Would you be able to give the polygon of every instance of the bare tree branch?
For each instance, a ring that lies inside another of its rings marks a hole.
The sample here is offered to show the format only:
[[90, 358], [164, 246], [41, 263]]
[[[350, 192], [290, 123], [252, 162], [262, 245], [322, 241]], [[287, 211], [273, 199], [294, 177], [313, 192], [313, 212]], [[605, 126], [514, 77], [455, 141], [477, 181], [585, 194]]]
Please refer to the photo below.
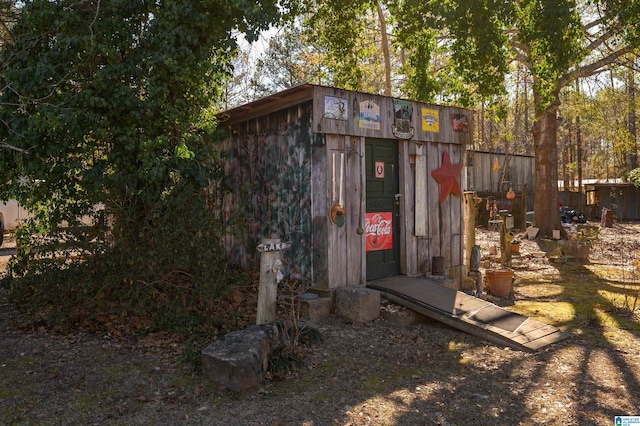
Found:
[[558, 80], [558, 88], [564, 87], [577, 78], [587, 77], [593, 75], [600, 69], [615, 62], [619, 58], [633, 51], [633, 49], [629, 46], [625, 46], [613, 52], [602, 58], [596, 61], [577, 68], [567, 74]]
[[599, 18], [586, 24], [585, 25], [583, 28], [585, 31], [586, 32], [591, 29], [595, 27], [604, 23], [605, 22], [604, 17], [601, 17]]
[[530, 50], [525, 44], [521, 43], [514, 39], [510, 39], [509, 44], [512, 48], [515, 55], [515, 61], [520, 62], [528, 68], [530, 68], [530, 63], [529, 56]]
[[100, 8], [100, 0], [98, 0], [96, 7], [96, 11], [93, 20], [89, 26], [90, 34], [91, 32], [91, 36], [90, 38], [92, 43], [93, 43], [94, 35], [93, 30], [93, 26], [97, 20], [99, 14]]
[[31, 149], [25, 149], [21, 148], [8, 144], [4, 143], [0, 143], [0, 149], [8, 149], [16, 151], [22, 153], [29, 153], [29, 150]]
[[611, 39], [616, 33], [613, 29], [611, 30], [606, 32], [591, 42], [586, 48], [589, 51], [593, 51], [597, 49]]

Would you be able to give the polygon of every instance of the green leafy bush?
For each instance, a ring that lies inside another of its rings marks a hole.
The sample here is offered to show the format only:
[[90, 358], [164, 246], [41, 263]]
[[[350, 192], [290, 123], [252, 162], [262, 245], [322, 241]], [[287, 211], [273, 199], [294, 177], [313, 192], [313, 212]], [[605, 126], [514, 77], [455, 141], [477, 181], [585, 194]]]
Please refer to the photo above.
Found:
[[[240, 30], [250, 41], [285, 13], [289, 2], [233, 3], [221, 8], [219, 1], [146, 2], [116, 0], [107, 2], [36, 1], [0, 3], [0, 12], [13, 18], [5, 22], [0, 61], [4, 89], [0, 93], [0, 138], [3, 142], [0, 159], [0, 199], [16, 199], [35, 216], [18, 232], [18, 253], [3, 283], [12, 302], [29, 308], [52, 324], [69, 325], [131, 315], [147, 317], [142, 326], [150, 328], [149, 319], [169, 328], [167, 318], [201, 318], [238, 275], [226, 265], [222, 242], [228, 230], [220, 215], [224, 184], [213, 106], [228, 75], [237, 45], [232, 33]], [[94, 214], [104, 219], [91, 228], [81, 224], [79, 218]]]

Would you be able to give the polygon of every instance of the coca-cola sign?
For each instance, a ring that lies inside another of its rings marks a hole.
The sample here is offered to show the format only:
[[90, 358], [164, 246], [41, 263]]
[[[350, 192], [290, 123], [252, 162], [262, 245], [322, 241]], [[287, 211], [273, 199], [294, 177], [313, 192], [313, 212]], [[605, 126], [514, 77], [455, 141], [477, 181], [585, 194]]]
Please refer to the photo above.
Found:
[[387, 250], [393, 248], [392, 221], [393, 216], [391, 212], [376, 212], [372, 213], [366, 213], [365, 233], [366, 239], [366, 251]]

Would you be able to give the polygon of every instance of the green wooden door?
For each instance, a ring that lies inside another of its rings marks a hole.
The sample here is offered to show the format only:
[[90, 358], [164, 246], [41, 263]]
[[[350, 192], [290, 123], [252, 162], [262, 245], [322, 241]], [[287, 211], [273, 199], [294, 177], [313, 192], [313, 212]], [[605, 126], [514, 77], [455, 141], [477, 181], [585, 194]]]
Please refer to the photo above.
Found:
[[399, 228], [399, 204], [397, 197], [399, 190], [398, 163], [398, 146], [396, 140], [367, 139], [365, 146], [366, 178], [366, 224], [365, 228], [366, 242], [367, 280], [371, 280], [398, 275], [400, 271]]

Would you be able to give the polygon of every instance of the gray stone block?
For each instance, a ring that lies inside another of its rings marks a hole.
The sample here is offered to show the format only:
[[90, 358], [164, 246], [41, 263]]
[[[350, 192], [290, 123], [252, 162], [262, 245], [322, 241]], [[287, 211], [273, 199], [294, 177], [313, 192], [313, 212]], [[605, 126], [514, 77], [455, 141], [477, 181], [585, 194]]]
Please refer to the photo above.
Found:
[[257, 388], [263, 379], [268, 366], [268, 358], [271, 353], [290, 344], [289, 335], [289, 326], [283, 321], [277, 321], [271, 323], [251, 326], [246, 329], [233, 332], [214, 342], [201, 352], [204, 376], [213, 380], [218, 384], [236, 392], [240, 392]]
[[336, 316], [346, 322], [368, 322], [376, 318], [380, 315], [380, 293], [374, 289], [346, 287], [336, 289], [335, 296], [335, 312]]
[[332, 309], [332, 301], [330, 297], [320, 297], [313, 300], [300, 300], [300, 312], [302, 317], [311, 320], [315, 320], [328, 317], [331, 315]]

